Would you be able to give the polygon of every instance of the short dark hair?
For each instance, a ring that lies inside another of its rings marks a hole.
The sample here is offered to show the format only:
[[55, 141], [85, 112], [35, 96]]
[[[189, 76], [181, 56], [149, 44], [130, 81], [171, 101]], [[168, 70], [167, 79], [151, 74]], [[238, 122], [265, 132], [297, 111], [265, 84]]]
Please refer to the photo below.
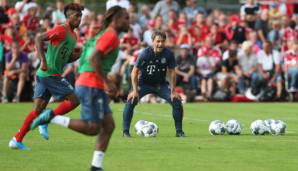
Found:
[[155, 38], [156, 37], [158, 36], [164, 39], [166, 39], [166, 37], [167, 37], [165, 32], [161, 31], [154, 31], [151, 37], [153, 41]]
[[68, 11], [72, 11], [70, 10], [75, 11], [83, 11], [84, 10], [84, 6], [81, 5], [76, 3], [71, 3], [67, 4], [64, 8], [64, 13], [65, 17], [68, 17]]

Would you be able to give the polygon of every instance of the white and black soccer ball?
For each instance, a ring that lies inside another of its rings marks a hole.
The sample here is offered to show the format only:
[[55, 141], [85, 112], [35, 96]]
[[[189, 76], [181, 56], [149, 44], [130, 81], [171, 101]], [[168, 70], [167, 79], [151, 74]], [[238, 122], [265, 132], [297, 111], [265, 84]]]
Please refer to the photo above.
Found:
[[152, 122], [148, 122], [147, 124], [142, 127], [141, 132], [142, 130], [142, 135], [145, 137], [156, 137], [158, 133], [159, 129], [157, 125], [156, 124]]
[[219, 120], [216, 120], [212, 121], [209, 125], [209, 131], [211, 135], [223, 135], [225, 132], [225, 126], [224, 122], [223, 122]]
[[155, 125], [155, 123], [143, 120], [138, 121], [135, 125], [135, 130], [137, 134], [137, 135], [147, 137], [155, 137], [158, 133], [159, 129], [157, 125], [156, 123]]
[[136, 123], [134, 127], [137, 135], [142, 136], [143, 136], [142, 129], [145, 125], [149, 123], [149, 122], [144, 120], [140, 120], [137, 122]]
[[270, 132], [268, 131], [270, 130], [269, 127], [268, 128], [263, 120], [255, 120], [257, 121], [253, 121], [250, 126], [250, 127], [252, 134], [257, 135], [264, 135]]
[[232, 119], [228, 121], [227, 121], [225, 125], [226, 132], [230, 135], [237, 135], [241, 134], [241, 126], [240, 122], [236, 121], [238, 120]]
[[276, 120], [276, 121], [271, 123], [270, 126], [270, 133], [274, 135], [281, 135], [285, 134], [286, 130], [286, 126], [287, 127], [285, 123], [286, 122], [284, 122], [280, 120]]
[[272, 126], [270, 125], [276, 121], [273, 119], [267, 119], [265, 120], [264, 121], [265, 125], [269, 128]]

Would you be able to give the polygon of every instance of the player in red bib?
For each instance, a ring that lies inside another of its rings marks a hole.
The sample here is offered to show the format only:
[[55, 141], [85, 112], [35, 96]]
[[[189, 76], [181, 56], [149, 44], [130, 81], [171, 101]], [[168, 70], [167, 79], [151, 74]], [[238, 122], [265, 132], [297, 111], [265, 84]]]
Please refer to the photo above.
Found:
[[[76, 44], [76, 34], [72, 31], [79, 26], [82, 14], [83, 7], [80, 5], [75, 3], [71, 3], [65, 6], [64, 13], [67, 19], [66, 24], [57, 26], [50, 31], [37, 35], [36, 40], [36, 47], [41, 63], [36, 75], [36, 83], [34, 91], [34, 106], [32, 111], [27, 116], [22, 126], [9, 143], [9, 147], [15, 149], [25, 150], [29, 149], [21, 142], [29, 130], [32, 122], [46, 107], [51, 96], [55, 96], [55, 99], [64, 100], [56, 109], [50, 111], [54, 116], [59, 115], [63, 115], [76, 108], [79, 104], [79, 100], [75, 94], [72, 87], [61, 75], [66, 64], [75, 60], [78, 59], [79, 55], [73, 55], [73, 50]], [[41, 127], [41, 133], [45, 139], [48, 139], [47, 129], [47, 125]], [[45, 41], [49, 41], [47, 52], [44, 55], [42, 44]], [[49, 112], [49, 110], [45, 110], [44, 112]]]
[[52, 121], [50, 122], [70, 129], [83, 134], [93, 136], [97, 136], [97, 142], [96, 144], [92, 162], [91, 171], [98, 171], [102, 170], [102, 163], [105, 151], [107, 150], [108, 144], [114, 129], [114, 125], [115, 125], [111, 110], [109, 106], [109, 100], [106, 91], [110, 96], [117, 92], [115, 85], [109, 80], [107, 75], [110, 71], [118, 55], [119, 49], [119, 40], [118, 36], [121, 32], [129, 30], [129, 16], [125, 8], [114, 6], [107, 11], [104, 16], [104, 27], [92, 38], [86, 41], [79, 63], [79, 71], [80, 75], [76, 82], [76, 91], [81, 103], [81, 119], [71, 119], [65, 116], [56, 116], [51, 120], [50, 113], [44, 113], [37, 118], [31, 126], [32, 130], [36, 127], [44, 121]]

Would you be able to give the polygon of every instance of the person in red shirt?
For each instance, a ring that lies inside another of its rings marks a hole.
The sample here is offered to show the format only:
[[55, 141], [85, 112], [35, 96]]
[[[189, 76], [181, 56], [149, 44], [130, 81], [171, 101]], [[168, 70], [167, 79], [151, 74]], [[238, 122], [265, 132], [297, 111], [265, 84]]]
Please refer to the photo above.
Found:
[[138, 49], [139, 45], [139, 40], [133, 35], [133, 31], [132, 28], [129, 28], [128, 32], [124, 35], [121, 41], [122, 47], [126, 50], [130, 51], [133, 50], [131, 51]]
[[189, 46], [190, 47], [192, 47], [193, 40], [191, 35], [188, 31], [186, 25], [182, 25], [184, 26], [180, 26], [180, 30], [176, 38], [176, 45], [179, 46], [183, 44], [185, 44]]
[[28, 30], [26, 31], [32, 32], [36, 32], [38, 28], [39, 24], [39, 20], [37, 16], [36, 16], [38, 8], [36, 7], [38, 6], [32, 6], [32, 7], [28, 9], [28, 11], [27, 15], [25, 15], [23, 19], [23, 23], [25, 27]]
[[196, 37], [194, 30], [194, 27], [197, 27], [199, 30], [200, 28], [201, 36], [204, 40], [205, 38], [208, 34], [209, 32], [209, 28], [206, 24], [205, 21], [205, 17], [203, 13], [200, 12], [197, 14], [195, 19], [196, 19], [192, 26], [189, 28], [189, 32], [191, 33], [193, 37]]

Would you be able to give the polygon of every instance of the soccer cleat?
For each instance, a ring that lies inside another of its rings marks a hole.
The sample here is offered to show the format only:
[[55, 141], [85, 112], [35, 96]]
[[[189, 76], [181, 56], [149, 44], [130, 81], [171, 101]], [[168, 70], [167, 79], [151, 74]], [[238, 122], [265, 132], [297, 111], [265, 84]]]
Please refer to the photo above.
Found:
[[90, 171], [103, 171], [103, 169], [102, 168], [98, 168], [94, 166], [93, 165], [90, 169]]
[[123, 131], [123, 137], [126, 138], [131, 138], [131, 136], [129, 132], [127, 131]]
[[31, 126], [31, 130], [35, 129], [37, 126], [41, 125], [48, 124], [54, 116], [54, 115], [51, 109], [47, 109], [45, 110], [32, 122]]
[[15, 137], [11, 139], [9, 143], [9, 147], [12, 149], [25, 150], [29, 150], [31, 149], [27, 147], [21, 142], [17, 142], [15, 138]]
[[46, 140], [50, 139], [49, 138], [48, 133], [48, 124], [43, 124], [45, 125], [40, 125], [39, 128], [39, 132], [42, 137]]
[[177, 131], [176, 133], [176, 137], [185, 137], [185, 133], [182, 131]]

